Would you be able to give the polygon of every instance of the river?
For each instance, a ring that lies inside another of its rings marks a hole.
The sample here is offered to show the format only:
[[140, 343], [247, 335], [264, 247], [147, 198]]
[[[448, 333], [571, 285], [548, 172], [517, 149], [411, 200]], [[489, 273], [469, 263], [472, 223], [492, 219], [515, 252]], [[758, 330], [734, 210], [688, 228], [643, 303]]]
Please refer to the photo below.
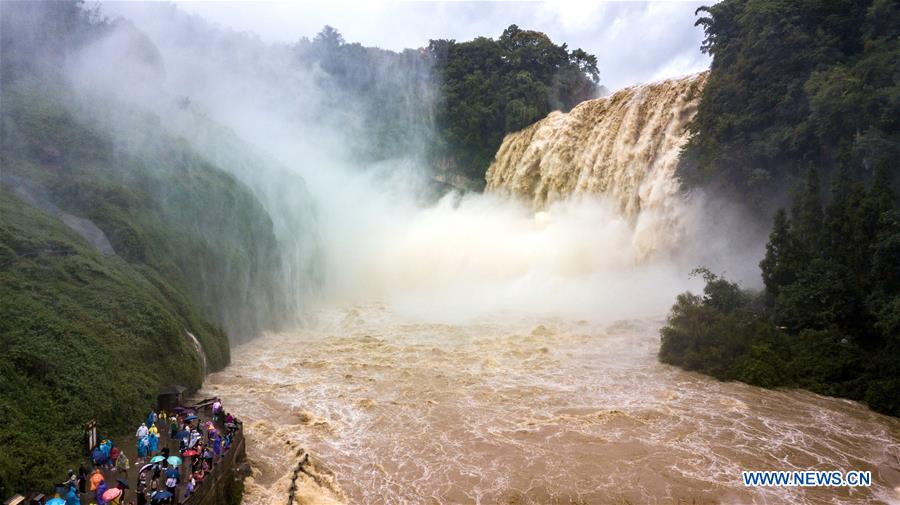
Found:
[[[248, 480], [245, 504], [285, 504], [297, 446], [312, 452], [323, 469], [321, 481], [301, 480], [298, 493], [302, 503], [319, 503], [641, 504], [720, 503], [727, 504], [900, 503], [900, 420], [876, 414], [859, 403], [798, 391], [767, 390], [738, 383], [725, 383], [656, 362], [661, 318], [604, 323], [502, 314], [458, 324], [435, 324], [401, 316], [382, 304], [359, 304], [318, 309], [304, 330], [267, 335], [233, 350], [233, 364], [208, 378], [204, 392], [217, 395], [244, 421], [254, 476]], [[744, 488], [741, 470], [870, 470], [874, 484], [868, 488]]]

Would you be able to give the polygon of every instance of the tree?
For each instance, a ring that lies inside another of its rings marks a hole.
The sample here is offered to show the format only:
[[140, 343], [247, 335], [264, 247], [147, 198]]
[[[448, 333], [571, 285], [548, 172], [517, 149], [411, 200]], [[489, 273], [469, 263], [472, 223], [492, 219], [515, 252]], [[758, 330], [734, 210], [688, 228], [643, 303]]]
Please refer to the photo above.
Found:
[[896, 0], [808, 0], [789, 2], [778, 0], [727, 0], [699, 10], [697, 23], [707, 34], [700, 49], [713, 56], [709, 78], [690, 129], [692, 135], [677, 171], [691, 185], [711, 183], [755, 209], [759, 216], [766, 216], [788, 196], [786, 190], [813, 165], [827, 181], [842, 161], [861, 168], [862, 179], [870, 176], [875, 161], [884, 157], [896, 159], [900, 154], [900, 88], [895, 77], [900, 53], [900, 16]]
[[802, 189], [795, 194], [792, 210], [793, 233], [801, 251], [808, 257], [814, 254], [822, 244], [823, 230], [823, 214], [818, 173], [816, 169], [808, 169], [806, 182]]
[[763, 280], [770, 304], [778, 295], [782, 287], [793, 283], [796, 279], [799, 266], [797, 262], [798, 258], [790, 226], [790, 222], [784, 209], [780, 209], [776, 212], [773, 222], [773, 227], [766, 246], [766, 254], [760, 265]]
[[483, 184], [484, 174], [505, 134], [526, 127], [555, 109], [568, 110], [576, 104], [595, 95], [599, 78], [596, 57], [580, 49], [569, 52], [566, 44], [555, 45], [546, 34], [510, 25], [497, 40], [481, 37], [462, 43], [451, 40], [431, 40], [428, 47], [441, 93], [437, 112], [438, 148], [432, 153], [434, 158], [449, 161], [443, 165], [456, 166], [456, 171]]

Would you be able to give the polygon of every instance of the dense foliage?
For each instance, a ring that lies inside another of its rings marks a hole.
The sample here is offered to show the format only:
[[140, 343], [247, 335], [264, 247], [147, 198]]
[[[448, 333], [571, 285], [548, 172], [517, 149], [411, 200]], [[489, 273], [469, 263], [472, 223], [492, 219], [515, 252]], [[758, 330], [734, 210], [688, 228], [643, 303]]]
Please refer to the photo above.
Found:
[[132, 265], [117, 256], [104, 257], [58, 219], [24, 203], [8, 190], [0, 189], [0, 319], [0, 466], [0, 496], [33, 489], [46, 490], [64, 477], [66, 468], [77, 468], [83, 449], [83, 423], [96, 417], [104, 435], [128, 434], [153, 403], [160, 386], [171, 382], [197, 388], [203, 378], [200, 360], [184, 336], [187, 328], [206, 344], [212, 366], [222, 367], [228, 360], [226, 340], [220, 329], [207, 322], [181, 293], [152, 269], [142, 265]]
[[484, 184], [484, 175], [505, 134], [524, 128], [555, 110], [568, 110], [579, 102], [597, 96], [599, 76], [596, 57], [580, 49], [570, 51], [565, 44], [555, 45], [545, 34], [510, 25], [497, 40], [481, 36], [471, 41], [431, 40], [427, 48], [397, 53], [346, 42], [336, 29], [327, 26], [312, 40], [302, 39], [293, 48], [296, 65], [305, 72], [316, 75], [330, 110], [345, 111], [343, 129], [359, 128], [358, 145], [349, 145], [350, 149], [365, 157], [379, 159], [411, 153], [424, 157], [444, 175], [460, 176], [475, 188]]
[[841, 165], [856, 179], [870, 180], [875, 166], [880, 160], [896, 160], [900, 154], [900, 91], [897, 66], [900, 59], [900, 8], [896, 0], [801, 0], [727, 0], [699, 10], [706, 14], [696, 22], [707, 32], [703, 49], [713, 56], [709, 79], [690, 131], [694, 134], [678, 167], [682, 177], [694, 183], [709, 182], [737, 196], [764, 216], [787, 199], [787, 189], [810, 168], [818, 169], [827, 182]]
[[765, 286], [763, 293], [751, 293], [707, 271], [702, 271], [707, 282], [703, 297], [687, 293], [680, 295], [662, 332], [661, 361], [722, 378], [738, 380], [761, 386], [798, 386], [824, 394], [861, 400], [880, 412], [900, 417], [900, 261], [900, 207], [891, 189], [887, 164], [882, 164], [868, 191], [843, 171], [835, 178], [828, 204], [821, 204], [817, 173], [810, 172], [803, 191], [795, 197], [792, 212], [777, 211], [765, 256], [760, 265]]
[[[777, 210], [761, 268], [765, 291], [748, 293], [726, 280], [704, 271], [707, 282], [704, 296], [680, 295], [662, 332], [660, 360], [725, 379], [735, 379], [762, 386], [798, 386], [825, 394], [862, 400], [880, 412], [900, 416], [900, 244], [900, 214], [897, 197], [891, 190], [898, 180], [896, 161], [900, 155], [900, 9], [894, 0], [789, 1], [777, 0], [727, 0], [699, 10], [708, 14], [699, 20], [707, 35], [703, 48], [713, 56], [710, 77], [691, 128], [693, 135], [678, 167], [682, 177], [693, 183], [706, 183], [765, 215], [790, 200], [790, 212]], [[831, 184], [830, 193], [819, 186]]]
[[[208, 371], [220, 369], [229, 362], [228, 330], [235, 337], [258, 332], [265, 323], [268, 308], [278, 309], [271, 291], [279, 267], [272, 221], [248, 188], [194, 151], [185, 141], [166, 134], [153, 114], [135, 110], [118, 111], [129, 116], [129, 131], [111, 131], [81, 115], [82, 101], [60, 72], [67, 53], [102, 35], [109, 25], [74, 3], [2, 3], [2, 87], [0, 97], [0, 405], [0, 497], [26, 490], [46, 490], [80, 461], [84, 421], [97, 418], [102, 435], [112, 435], [121, 444], [153, 403], [160, 387], [173, 383], [198, 388], [203, 378], [203, 364], [186, 332], [191, 332], [203, 346]], [[120, 105], [105, 101], [104, 118]]]
[[427, 51], [433, 59], [440, 92], [436, 116], [436, 145], [433, 154], [438, 163], [473, 180], [484, 183], [484, 174], [506, 134], [524, 128], [555, 110], [567, 111], [577, 103], [596, 96], [599, 77], [596, 57], [580, 49], [569, 51], [566, 44], [556, 45], [545, 34], [510, 25], [497, 40], [483, 37], [460, 43], [453, 40], [431, 40]]

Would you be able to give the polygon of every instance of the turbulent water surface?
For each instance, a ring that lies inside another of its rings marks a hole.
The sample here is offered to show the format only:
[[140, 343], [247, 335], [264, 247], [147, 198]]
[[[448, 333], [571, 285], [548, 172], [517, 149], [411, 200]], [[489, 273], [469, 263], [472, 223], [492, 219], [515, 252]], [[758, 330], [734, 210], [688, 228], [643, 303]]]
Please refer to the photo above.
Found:
[[695, 114], [708, 73], [625, 88], [608, 97], [584, 101], [567, 113], [556, 112], [520, 131], [507, 135], [486, 175], [487, 191], [516, 195], [530, 202], [538, 210], [553, 202], [584, 194], [605, 194], [614, 202], [620, 214], [632, 220], [635, 225], [635, 244], [639, 254], [646, 256], [677, 243], [681, 236], [683, 200], [675, 173], [680, 153], [689, 136], [686, 126]]
[[[269, 335], [235, 349], [233, 365], [209, 378], [205, 390], [219, 395], [245, 422], [254, 476], [248, 482], [246, 504], [285, 503], [296, 450], [302, 446], [316, 456], [309, 475], [300, 474], [298, 496], [306, 503], [730, 503], [897, 503], [900, 483], [900, 421], [873, 413], [860, 404], [799, 391], [771, 391], [736, 383], [723, 383], [657, 363], [659, 320], [620, 321], [608, 324], [552, 319], [536, 320], [499, 316], [456, 325], [422, 323], [399, 316], [378, 304], [320, 310], [307, 329], [288, 334]], [[740, 485], [741, 469], [872, 470], [874, 486], [855, 490], [823, 488], [751, 490]]]

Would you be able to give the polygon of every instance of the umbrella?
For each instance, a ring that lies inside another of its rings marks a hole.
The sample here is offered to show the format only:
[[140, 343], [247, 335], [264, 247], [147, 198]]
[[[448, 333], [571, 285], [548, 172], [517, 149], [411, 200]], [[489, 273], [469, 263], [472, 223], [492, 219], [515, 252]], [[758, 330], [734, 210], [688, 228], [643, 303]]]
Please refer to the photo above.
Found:
[[128, 489], [129, 487], [127, 481], [123, 479], [117, 479], [117, 482], [120, 488]]
[[148, 469], [156, 465], [152, 463], [148, 464], [147, 464], [142, 467], [141, 468], [138, 473], [139, 475], [143, 473]]
[[179, 413], [186, 411], [187, 409], [183, 407], [179, 406], [175, 408], [174, 407], [174, 412]]
[[61, 498], [53, 498], [47, 502], [46, 501], [46, 505], [65, 505], [65, 501]]
[[190, 421], [198, 419], [198, 416], [194, 415], [188, 415], [190, 416], [186, 416], [185, 419], [186, 421]]
[[192, 457], [197, 455], [199, 453], [195, 450], [193, 449], [189, 449], [185, 451], [181, 454], [185, 457]]
[[152, 458], [151, 457], [150, 463], [155, 463], [160, 462], [166, 459], [165, 457], [159, 455]]
[[118, 488], [111, 488], [104, 492], [102, 495], [103, 500], [108, 501], [112, 500], [122, 494], [122, 490]]
[[171, 465], [176, 467], [182, 464], [182, 459], [177, 456], [170, 456], [167, 461]]
[[151, 498], [151, 502], [158, 503], [169, 499], [173, 496], [171, 492], [165, 491], [160, 491], [154, 494], [153, 494]]

